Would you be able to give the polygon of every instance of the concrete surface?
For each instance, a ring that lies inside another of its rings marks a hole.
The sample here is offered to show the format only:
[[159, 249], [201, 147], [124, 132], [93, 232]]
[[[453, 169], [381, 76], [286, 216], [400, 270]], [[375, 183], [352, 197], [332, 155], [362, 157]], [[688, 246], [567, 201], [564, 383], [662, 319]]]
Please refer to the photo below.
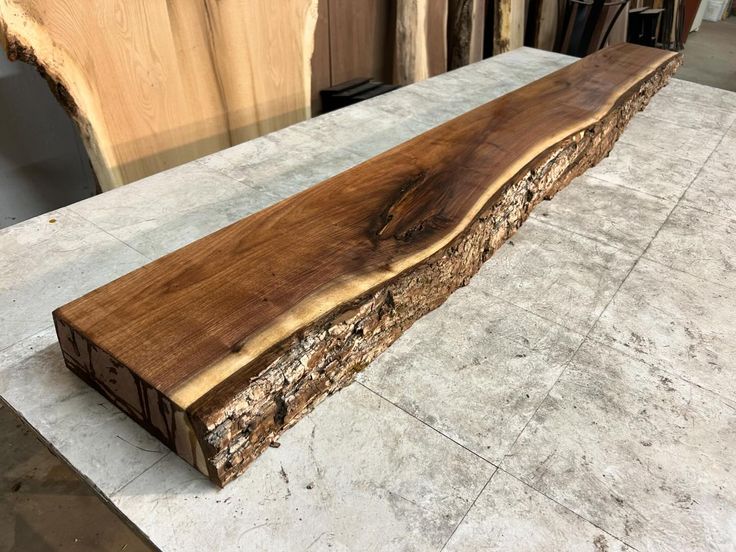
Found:
[[146, 544], [113, 513], [75, 472], [39, 443], [28, 427], [6, 407], [0, 404], [0, 434], [5, 445], [0, 450], [0, 464], [3, 468], [0, 480], [0, 551], [41, 552], [55, 550], [143, 552], [154, 549]]
[[[522, 49], [270, 135], [0, 232], [0, 302], [11, 307], [0, 312], [0, 395], [38, 431], [44, 440], [123, 515], [163, 550], [322, 550], [729, 550], [736, 541], [736, 483], [733, 478], [736, 431], [734, 259], [732, 181], [736, 145], [735, 94], [674, 80], [627, 129], [611, 156], [543, 206], [476, 276], [441, 307], [418, 322], [362, 374], [358, 382], [327, 400], [223, 491], [217, 489], [65, 369], [50, 324], [51, 309], [110, 278], [327, 177], [409, 137], [571, 61], [563, 56]], [[71, 515], [111, 524], [103, 546], [136, 546], [123, 523], [114, 524], [77, 504]], [[24, 513], [5, 522], [20, 528], [1, 543], [8, 549], [27, 550], [37, 542]], [[92, 524], [78, 523], [80, 540], [97, 543]], [[17, 513], [20, 493], [6, 492], [5, 499]], [[24, 474], [9, 485], [23, 490]]]
[[22, 62], [11, 62], [0, 51], [0, 120], [2, 124], [0, 135], [0, 229], [35, 216], [94, 195], [96, 183], [89, 161], [76, 128], [57, 100], [50, 92], [47, 84], [34, 68]]
[[684, 50], [685, 62], [678, 72], [677, 78], [736, 92], [736, 16], [731, 16], [727, 20], [717, 22], [703, 21], [699, 31], [689, 34]]

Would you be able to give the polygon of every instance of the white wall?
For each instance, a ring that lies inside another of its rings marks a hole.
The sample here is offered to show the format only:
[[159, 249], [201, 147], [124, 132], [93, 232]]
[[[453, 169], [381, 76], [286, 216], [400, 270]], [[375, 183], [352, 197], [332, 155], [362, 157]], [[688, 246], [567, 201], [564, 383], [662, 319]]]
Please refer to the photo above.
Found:
[[95, 188], [95, 180], [85, 151], [74, 125], [53, 96], [45, 82], [32, 67], [20, 62], [10, 63], [0, 49], [0, 228], [10, 225], [93, 195]]

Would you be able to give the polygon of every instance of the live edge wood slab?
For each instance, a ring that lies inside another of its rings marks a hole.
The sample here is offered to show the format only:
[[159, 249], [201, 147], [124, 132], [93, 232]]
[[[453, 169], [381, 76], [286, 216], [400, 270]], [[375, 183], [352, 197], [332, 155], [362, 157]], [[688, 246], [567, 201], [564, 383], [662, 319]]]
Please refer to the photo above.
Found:
[[219, 486], [238, 475], [287, 428], [328, 395], [349, 384], [358, 373], [420, 317], [441, 304], [456, 288], [465, 285], [486, 259], [520, 226], [535, 205], [606, 156], [629, 119], [663, 86], [682, 60], [678, 54], [626, 44], [599, 52], [446, 123], [368, 161], [134, 271], [54, 311], [54, 321], [67, 366]]

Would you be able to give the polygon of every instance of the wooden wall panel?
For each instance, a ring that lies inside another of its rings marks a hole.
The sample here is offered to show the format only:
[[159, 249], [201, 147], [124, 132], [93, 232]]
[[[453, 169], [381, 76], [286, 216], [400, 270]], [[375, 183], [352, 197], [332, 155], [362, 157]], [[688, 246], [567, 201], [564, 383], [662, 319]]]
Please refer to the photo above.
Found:
[[333, 84], [344, 82], [357, 77], [371, 77], [381, 81], [390, 82], [392, 75], [393, 29], [391, 0], [320, 0], [329, 2], [330, 52]]
[[102, 189], [110, 189], [305, 118], [309, 115], [310, 65], [318, 0], [205, 0], [201, 2], [154, 0], [0, 0], [0, 35], [9, 57], [36, 65], [79, 128]]

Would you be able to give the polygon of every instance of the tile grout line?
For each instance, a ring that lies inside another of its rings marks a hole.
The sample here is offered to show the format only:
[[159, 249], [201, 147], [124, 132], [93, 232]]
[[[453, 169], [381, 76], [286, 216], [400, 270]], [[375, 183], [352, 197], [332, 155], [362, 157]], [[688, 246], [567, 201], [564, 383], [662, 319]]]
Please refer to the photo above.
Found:
[[[367, 158], [363, 158], [358, 162], [345, 169], [341, 170], [333, 175], [317, 181], [309, 183], [300, 189], [295, 191], [291, 191], [287, 196], [281, 196], [272, 192], [266, 188], [262, 189], [256, 188], [253, 184], [239, 179], [227, 173], [218, 167], [211, 166], [201, 161], [203, 158], [194, 159], [191, 163], [195, 163], [202, 168], [216, 173], [236, 183], [239, 187], [257, 194], [263, 195], [272, 200], [276, 203], [288, 198], [316, 185], [323, 181], [343, 172], [371, 158]], [[344, 146], [336, 146], [331, 153], [347, 153], [355, 155], [362, 155]], [[216, 155], [226, 150], [221, 150], [211, 154], [207, 157]], [[301, 123], [296, 123], [284, 129], [293, 127]], [[244, 218], [251, 215], [247, 215], [237, 220]], [[264, 135], [258, 138], [261, 138], [269, 135]], [[294, 130], [301, 132], [299, 129]]]
[[[548, 398], [551, 392], [574, 360], [582, 346], [587, 342], [592, 331], [615, 298], [623, 285], [627, 280], [641, 258], [648, 249], [650, 244], [656, 237], [661, 229], [669, 218], [669, 216], [679, 203], [679, 198], [678, 201], [674, 206], [653, 237], [650, 243], [636, 259], [623, 278], [612, 295], [609, 300], [591, 325], [578, 346], [542, 399], [538, 403], [536, 408], [514, 440], [504, 456], [504, 458], [512, 451], [521, 436], [535, 417], [541, 407]], [[695, 179], [703, 169], [702, 165], [701, 168], [681, 195], [681, 198]], [[707, 161], [720, 144], [720, 141], [703, 164], [704, 166]], [[502, 460], [498, 468], [501, 470]]]
[[446, 439], [470, 453], [479, 459], [496, 468], [499, 468], [495, 463], [482, 456], [454, 439], [407, 410], [401, 406], [386, 398], [376, 391], [360, 381], [355, 381], [353, 382], [361, 386], [384, 401], [395, 407]]
[[[687, 192], [692, 184], [698, 177], [703, 170], [705, 166], [725, 138], [726, 134], [736, 123], [733, 123], [724, 133], [709, 155], [703, 163], [698, 171], [685, 188], [663, 222], [662, 222], [647, 246], [637, 258], [617, 287], [609, 300], [586, 333], [581, 343], [563, 370], [563, 374], [569, 365], [575, 357], [580, 348], [589, 338], [591, 333], [615, 298], [623, 285], [628, 279], [630, 275], [639, 263], [661, 230], [667, 223], [672, 213], [680, 203], [681, 199]], [[544, 402], [552, 389], [560, 378], [557, 379], [541, 402], [539, 406]], [[526, 425], [517, 438], [521, 435], [526, 428]], [[530, 420], [536, 415], [536, 409]], [[513, 449], [516, 442], [508, 450]], [[591, 339], [592, 342], [599, 343], [595, 340]], [[681, 271], [677, 271], [686, 274], [688, 274]]]
[[438, 552], [443, 552], [458, 529], [462, 524], [467, 516], [473, 508], [480, 497], [491, 482], [493, 478], [498, 472], [500, 468], [496, 466], [493, 472], [481, 489], [459, 521], [443, 545]]
[[[509, 300], [499, 296], [494, 295], [481, 288], [477, 290], [493, 299], [519, 309], [531, 316], [536, 317], [548, 323], [558, 327], [578, 337], [606, 348], [612, 352], [620, 354], [630, 359], [644, 364], [653, 369], [667, 374], [710, 393], [715, 395], [727, 402], [735, 400], [716, 391], [686, 378], [663, 367], [646, 360], [639, 358], [624, 350], [618, 349], [613, 346], [590, 335], [586, 337], [585, 335], [574, 329], [570, 328], [559, 322], [550, 319], [541, 314], [532, 311]], [[625, 345], [622, 343], [614, 339], [618, 344]]]
[[48, 330], [54, 328], [54, 323], [43, 327], [29, 334], [24, 336], [16, 341], [4, 347], [0, 348], [0, 354], [18, 345], [22, 342], [28, 339], [35, 337]]
[[[555, 380], [538, 403], [534, 411], [528, 419], [512, 443], [506, 450], [499, 465], [500, 470], [504, 459], [509, 455], [516, 445], [521, 436], [526, 430], [529, 425], [536, 416], [541, 407], [547, 400], [550, 394], [561, 378], [567, 371], [582, 347], [587, 341], [590, 334], [600, 318], [606, 310], [617, 294], [623, 284], [628, 278], [639, 260], [637, 259], [632, 265], [627, 273], [624, 277], [606, 305], [601, 311], [595, 321], [590, 327], [581, 341], [560, 372]], [[607, 531], [605, 532], [623, 542], [624, 541]]]
[[[191, 161], [207, 171], [211, 171], [233, 182], [240, 188], [264, 195], [269, 198], [273, 199], [277, 202], [285, 199], [274, 194], [267, 190], [259, 190], [247, 182], [242, 181], [228, 174], [223, 170], [217, 167], [213, 167], [206, 164], [201, 161], [202, 157]], [[224, 150], [220, 150], [220, 152], [215, 152], [209, 155], [216, 155]]]
[[[589, 236], [563, 226], [540, 218], [530, 219], [535, 221], [534, 222], [569, 233], [584, 239], [589, 240], [603, 246], [609, 247], [617, 251], [633, 257], [643, 258], [645, 261], [653, 263], [671, 270], [678, 273], [690, 276], [709, 283], [729, 289], [736, 289], [736, 286], [728, 285], [721, 282], [717, 282], [672, 266], [658, 260], [648, 257], [643, 257], [649, 246], [654, 239], [658, 234], [662, 227], [659, 228], [645, 249], [640, 253], [635, 252], [619, 245], [612, 244], [599, 237]], [[662, 225], [669, 220], [669, 216], [678, 206], [687, 209], [692, 209], [720, 218], [725, 222], [736, 223], [736, 221], [689, 205], [684, 203], [680, 204], [678, 199], [678, 203], [675, 204]]]
[[[714, 390], [704, 386], [696, 382], [690, 380], [680, 374], [678, 374], [644, 359], [635, 356], [626, 351], [618, 349], [609, 344], [599, 340], [594, 337], [590, 336], [586, 339], [591, 343], [598, 345], [610, 351], [624, 356], [630, 359], [645, 365], [650, 368], [673, 377], [713, 395], [723, 400], [727, 407], [736, 410], [736, 406], [732, 406], [727, 403], [735, 401], [734, 400]], [[622, 343], [614, 339], [618, 344], [625, 345]]]
[[[722, 130], [718, 128], [709, 127], [699, 128], [695, 128], [683, 124], [679, 122], [657, 116], [651, 113], [647, 113], [646, 108], [649, 104], [641, 111], [634, 114], [642, 118], [658, 121], [672, 125], [680, 129], [706, 133], [718, 132], [722, 132], [724, 136], [729, 132], [735, 121], [730, 125]], [[681, 159], [692, 160], [684, 156], [672, 153], [666, 154]], [[722, 108], [718, 108], [714, 106], [708, 106], [717, 109], [726, 113], [730, 113], [730, 109]], [[623, 140], [623, 142], [637, 147], [637, 144]], [[697, 104], [693, 107], [704, 107], [704, 106]]]
[[[496, 473], [501, 470], [518, 480], [516, 476], [504, 470], [498, 465], [488, 460], [482, 456], [463, 445], [402, 407], [384, 397], [379, 393], [375, 391], [362, 382], [358, 381], [358, 383], [368, 390], [373, 393], [439, 434], [494, 467], [495, 469], [491, 476], [483, 487], [448, 538], [440, 551], [442, 552], [486, 488]], [[539, 402], [534, 411], [518, 434], [513, 443], [508, 447], [507, 452], [504, 456], [511, 451], [521, 435], [534, 417], [539, 409], [547, 398], [552, 389], [566, 371], [569, 366], [586, 340], [589, 333], [595, 325], [595, 322], [585, 335], [542, 317], [537, 314], [517, 306], [509, 301], [491, 295], [491, 296], [541, 319], [571, 332], [583, 338], [565, 363], [561, 371], [545, 395]], [[607, 534], [625, 544], [634, 550], [637, 550], [615, 535], [600, 527], [594, 523], [538, 490], [522, 481], [519, 481], [572, 513], [581, 519], [590, 523]], [[604, 312], [608, 305], [606, 305], [599, 316]], [[613, 293], [612, 299], [616, 292]], [[628, 277], [628, 272], [627, 275], [624, 280]]]
[[[574, 179], [570, 184], [570, 185], [576, 180], [581, 177], [590, 178], [611, 186], [615, 186], [619, 188], [637, 193], [660, 201], [669, 203], [678, 200], [675, 198], [669, 198], [655, 195], [655, 194], [617, 182], [610, 181], [600, 175], [594, 174], [589, 174], [587, 171]], [[657, 156], [660, 157], [664, 157], [669, 160], [670, 159], [680, 160], [677, 158], [673, 158], [669, 156]], [[597, 164], [588, 169], [594, 169], [599, 165]], [[626, 144], [625, 145], [630, 146], [630, 144]]]
[[[707, 210], [689, 201], [683, 203], [684, 196], [689, 189], [697, 178], [705, 168], [704, 165], [698, 172], [693, 180], [688, 185], [683, 196], [678, 199], [676, 205], [678, 205], [685, 209], [689, 209], [698, 211], [716, 217], [725, 221], [732, 222], [736, 222], [736, 218], [732, 218], [712, 211]], [[655, 195], [650, 197], [656, 197]]]
[[[704, 126], [700, 128], [694, 128], [690, 126], [687, 126], [677, 121], [678, 120], [667, 119], [652, 113], [647, 113], [643, 111], [639, 113], [644, 117], [671, 124], [680, 128], [688, 130], [692, 130], [700, 132], [720, 132], [718, 131], [728, 132], [730, 125], [721, 131], [721, 128], [710, 126]], [[696, 105], [691, 106], [694, 108], [708, 108], [717, 110], [725, 114], [730, 114], [731, 110], [726, 108], [722, 108], [715, 106], [705, 106], [694, 102], [690, 102]], [[668, 99], [678, 101], [673, 97], [669, 97]], [[655, 109], [660, 109], [659, 107], [655, 107]], [[653, 98], [657, 98], [656, 94]], [[682, 100], [683, 99], [679, 98], [677, 99]]]
[[[587, 331], [583, 339], [555, 381], [541, 400], [534, 412], [528, 420], [504, 456], [511, 452], [521, 436], [534, 418], [544, 402], [546, 401], [553, 389], [574, 360], [580, 349], [588, 340], [591, 333], [603, 315], [611, 304], [623, 285], [627, 280], [662, 228], [666, 223], [672, 213], [679, 204], [682, 198], [695, 180], [701, 173], [708, 161], [718, 148], [731, 127], [729, 127], [701, 166], [696, 174], [684, 190], [671, 210], [647, 246], [635, 261], [619, 284], [617, 288], [594, 322]], [[622, 542], [625, 542], [613, 534], [614, 533], [608, 533]], [[502, 469], [503, 461], [501, 461], [498, 469]], [[591, 339], [591, 342], [598, 344], [596, 340]], [[509, 473], [505, 469], [504, 473]]]
[[142, 256], [145, 259], [150, 262], [154, 260], [137, 249], [130, 244], [126, 242], [121, 239], [87, 218], [74, 209], [74, 204], [66, 207], [68, 210], [103, 233], [107, 235], [128, 248]]
[[482, 288], [476, 288], [482, 293], [488, 297], [519, 309], [532, 316], [538, 318], [567, 331], [583, 339], [585, 338], [585, 334], [579, 331], [569, 327], [557, 321], [548, 318], [538, 313], [532, 311], [522, 306], [518, 305], [512, 301], [501, 296], [495, 295], [489, 291]]
[[632, 257], [635, 257], [640, 254], [627, 249], [619, 245], [612, 244], [597, 236], [589, 236], [563, 226], [547, 221], [540, 217], [540, 219], [532, 219], [536, 222], [574, 235], [592, 241], [596, 243], [626, 254]]
[[169, 457], [173, 452], [167, 448], [162, 456], [138, 474], [134, 476], [129, 480], [121, 485], [116, 489], [107, 494], [108, 497], [111, 503], [112, 499], [118, 495], [128, 486], [138, 479], [165, 459]]
[[501, 471], [516, 480], [523, 485], [546, 498], [583, 521], [588, 523], [622, 543], [633, 550], [639, 552], [637, 548], [600, 526], [596, 523], [580, 514], [539, 489], [528, 483], [509, 471], [499, 467], [497, 471]]
[[384, 401], [390, 404], [446, 439], [465, 450], [471, 454], [494, 468], [492, 473], [454, 528], [440, 550], [442, 552], [475, 504], [500, 468], [495, 464], [464, 445], [455, 440], [402, 407], [384, 397], [379, 393], [360, 381], [355, 382]]
[[506, 450], [502, 457], [502, 461], [499, 464], [499, 468], [508, 454], [512, 451], [519, 439], [533, 419], [535, 418], [539, 410], [548, 397], [553, 389], [561, 378], [566, 372], [568, 368], [575, 358], [584, 343], [586, 342], [587, 334], [586, 334], [575, 349], [570, 357], [563, 366], [560, 372], [543, 397], [539, 401], [533, 412], [528, 419], [511, 444]]
[[[254, 188], [246, 182], [243, 182], [223, 172], [217, 168], [208, 166], [195, 159], [191, 163], [195, 164], [201, 168], [215, 173], [231, 181], [242, 191], [248, 191], [262, 195], [276, 202], [280, 201], [285, 198], [279, 197], [266, 190], [259, 190]], [[75, 203], [65, 207], [71, 212], [96, 228], [134, 251], [142, 256], [150, 262], [157, 260], [159, 257], [151, 257], [143, 253], [128, 242], [118, 237], [85, 216], [75, 209]], [[184, 214], [197, 208], [205, 207], [219, 203], [224, 200], [212, 201], [180, 212]], [[138, 198], [146, 199], [135, 191], [132, 191]], [[246, 217], [240, 217], [239, 220]]]
[[[662, 229], [667, 224], [676, 208], [681, 204], [683, 198], [687, 193], [692, 185], [697, 179], [700, 176], [708, 162], [721, 145], [729, 131], [736, 125], [736, 121], [727, 128], [713, 149], [708, 156], [703, 162], [694, 177], [690, 181], [678, 198], [677, 201], [668, 214], [664, 221], [660, 226], [656, 233], [640, 256], [637, 262], [646, 254], [652, 244], [659, 234]], [[646, 260], [650, 260], [647, 257]]]

